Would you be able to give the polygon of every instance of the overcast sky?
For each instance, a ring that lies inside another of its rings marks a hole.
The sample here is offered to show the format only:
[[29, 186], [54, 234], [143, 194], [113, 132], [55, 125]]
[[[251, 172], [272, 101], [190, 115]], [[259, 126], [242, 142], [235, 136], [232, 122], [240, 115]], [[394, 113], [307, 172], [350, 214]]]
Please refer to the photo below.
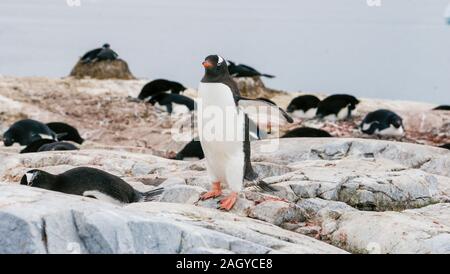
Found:
[[70, 7], [67, 2], [77, 2], [74, 0], [0, 0], [0, 75], [65, 77], [79, 57], [86, 51], [107, 42], [127, 61], [136, 76], [147, 78], [166, 78], [178, 81], [195, 88], [202, 74], [201, 60], [208, 54], [218, 53], [231, 60], [251, 65], [263, 72], [277, 75], [275, 79], [265, 81], [268, 86], [291, 91], [303, 91], [328, 93], [345, 92], [367, 97], [425, 101], [450, 104], [450, 27], [444, 19], [444, 13], [449, 0], [380, 0], [381, 6], [369, 6], [367, 0], [289, 0], [285, 1], [265, 0], [214, 0], [80, 0], [81, 6]]

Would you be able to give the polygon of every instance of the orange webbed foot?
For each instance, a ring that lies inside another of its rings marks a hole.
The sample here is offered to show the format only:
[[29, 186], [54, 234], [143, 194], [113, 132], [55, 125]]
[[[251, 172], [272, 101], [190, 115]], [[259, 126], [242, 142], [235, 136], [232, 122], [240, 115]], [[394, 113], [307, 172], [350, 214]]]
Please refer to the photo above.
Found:
[[212, 186], [212, 190], [203, 194], [200, 198], [201, 200], [205, 200], [218, 197], [222, 194], [222, 190], [221, 187], [220, 182], [214, 182]]
[[231, 193], [231, 194], [220, 201], [219, 209], [220, 209], [228, 211], [232, 209], [232, 208], [235, 204], [237, 200], [237, 193], [235, 192]]

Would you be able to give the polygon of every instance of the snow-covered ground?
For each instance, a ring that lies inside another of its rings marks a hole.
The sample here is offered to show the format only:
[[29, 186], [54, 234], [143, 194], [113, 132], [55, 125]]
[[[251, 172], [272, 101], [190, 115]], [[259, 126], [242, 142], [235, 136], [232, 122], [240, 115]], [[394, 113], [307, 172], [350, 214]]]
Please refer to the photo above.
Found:
[[[442, 104], [450, 102], [450, 27], [442, 17], [449, 0], [291, 0], [281, 1], [268, 0], [228, 1], [188, 0], [0, 0], [0, 75], [23, 76], [44, 76], [57, 77], [67, 75], [81, 54], [108, 41], [130, 65], [132, 72], [139, 77], [154, 78], [161, 77], [179, 80], [188, 86], [195, 87], [202, 74], [201, 61], [208, 53], [219, 53], [230, 59], [252, 65], [264, 72], [278, 75], [275, 79], [266, 81], [268, 86], [278, 89], [331, 93], [336, 92], [346, 92], [365, 97], [425, 101]], [[370, 5], [379, 2], [380, 6]]]

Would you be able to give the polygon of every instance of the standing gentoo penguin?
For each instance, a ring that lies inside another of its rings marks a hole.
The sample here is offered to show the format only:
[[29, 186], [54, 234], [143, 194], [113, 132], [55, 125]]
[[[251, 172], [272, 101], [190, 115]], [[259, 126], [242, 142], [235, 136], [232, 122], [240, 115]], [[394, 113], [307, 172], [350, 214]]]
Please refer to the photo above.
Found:
[[356, 107], [356, 105], [359, 104], [359, 100], [358, 100], [353, 96], [345, 94], [335, 94], [337, 95], [332, 95], [328, 97], [323, 100], [318, 104], [317, 115], [320, 119], [321, 118], [328, 120], [340, 120], [350, 118], [353, 112], [354, 114]]
[[[193, 111], [195, 108], [195, 101], [189, 97], [178, 94], [168, 93], [159, 93], [152, 97], [148, 102], [153, 105], [160, 107], [165, 106], [168, 113], [172, 115], [172, 112], [178, 113], [179, 112]], [[176, 109], [175, 110], [174, 105], [176, 105]]]
[[[238, 106], [239, 101], [248, 99], [241, 97], [237, 86], [229, 74], [226, 61], [218, 55], [209, 55], [202, 64], [205, 69], [205, 73], [199, 85], [198, 93], [200, 102], [197, 113], [199, 136], [206, 160], [206, 164], [209, 176], [213, 183], [212, 190], [201, 196], [203, 200], [221, 196], [223, 186], [231, 189], [232, 193], [220, 201], [220, 209], [230, 210], [236, 202], [238, 193], [243, 189], [244, 179], [251, 181], [261, 189], [268, 191], [275, 191], [272, 187], [260, 179], [251, 166], [250, 155], [249, 118]], [[260, 101], [267, 105], [268, 102]], [[286, 113], [282, 114], [289, 117]]]
[[79, 167], [67, 171], [58, 175], [54, 175], [41, 170], [34, 169], [27, 172], [21, 179], [21, 185], [26, 185], [64, 193], [78, 195], [116, 203], [130, 203], [151, 200], [153, 197], [162, 193], [163, 188], [159, 188], [143, 193], [136, 190], [127, 183], [118, 177], [98, 169], [86, 167]]
[[3, 141], [5, 146], [10, 146], [17, 142], [21, 145], [24, 146], [28, 145], [34, 141], [42, 138], [43, 137], [50, 139], [57, 140], [57, 134], [51, 130], [48, 126], [38, 121], [30, 119], [25, 119], [15, 122], [3, 135]]
[[378, 110], [368, 114], [367, 115], [362, 122], [361, 127], [361, 131], [366, 134], [373, 135], [373, 134], [387, 136], [403, 136], [405, 131], [403, 125], [401, 117], [395, 113], [389, 110], [383, 109]]
[[315, 96], [311, 95], [302, 95], [292, 99], [287, 108], [287, 112], [292, 114], [294, 116], [301, 118], [311, 118], [315, 117], [317, 110], [318, 104], [320, 103], [320, 99]]
[[233, 77], [253, 77], [257, 76], [259, 77], [263, 76], [269, 78], [274, 78], [275, 76], [267, 74], [263, 74], [258, 71], [255, 69], [249, 66], [241, 64], [237, 65], [231, 61], [228, 60], [228, 66], [229, 74]]
[[186, 87], [179, 83], [174, 81], [171, 81], [163, 79], [156, 79], [144, 85], [144, 86], [138, 96], [138, 99], [143, 100], [145, 100], [159, 93], [161, 93], [171, 91], [171, 93], [174, 93], [179, 94], [187, 89]]
[[59, 122], [52, 122], [46, 124], [51, 130], [57, 134], [58, 134], [58, 140], [61, 141], [72, 141], [81, 144], [85, 141], [84, 140], [80, 135], [77, 129], [70, 125], [65, 123]]

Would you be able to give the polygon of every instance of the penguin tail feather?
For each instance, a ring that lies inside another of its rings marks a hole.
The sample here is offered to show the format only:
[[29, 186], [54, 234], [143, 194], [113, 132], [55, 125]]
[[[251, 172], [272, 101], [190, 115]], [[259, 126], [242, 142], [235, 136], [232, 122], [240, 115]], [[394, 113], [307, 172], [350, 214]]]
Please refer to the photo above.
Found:
[[259, 189], [266, 192], [276, 192], [277, 190], [273, 187], [264, 181], [260, 179], [257, 179], [253, 181], [258, 189]]
[[146, 202], [151, 201], [152, 201], [156, 198], [154, 197], [157, 196], [163, 193], [164, 192], [164, 188], [158, 188], [151, 190], [147, 192], [142, 193], [142, 201]]

